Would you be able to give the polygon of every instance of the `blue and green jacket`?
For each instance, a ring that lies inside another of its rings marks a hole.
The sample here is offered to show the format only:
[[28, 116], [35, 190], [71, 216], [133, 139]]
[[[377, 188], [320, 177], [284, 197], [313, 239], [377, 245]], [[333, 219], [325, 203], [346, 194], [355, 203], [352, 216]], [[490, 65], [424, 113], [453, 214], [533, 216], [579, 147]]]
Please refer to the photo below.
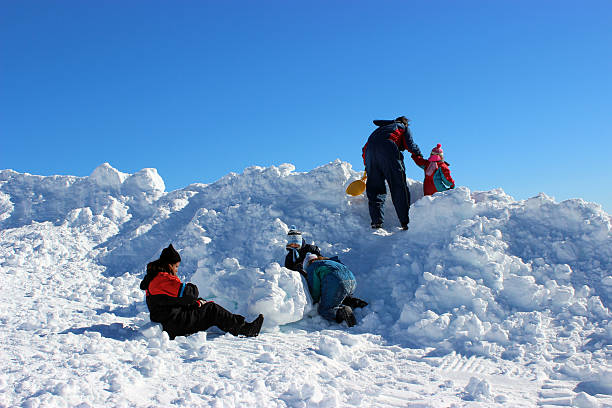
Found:
[[355, 280], [353, 273], [343, 264], [339, 262], [331, 260], [315, 260], [306, 269], [308, 287], [314, 303], [316, 303], [320, 300], [321, 294], [321, 283], [328, 274], [333, 274], [337, 279], [339, 284], [344, 281]]

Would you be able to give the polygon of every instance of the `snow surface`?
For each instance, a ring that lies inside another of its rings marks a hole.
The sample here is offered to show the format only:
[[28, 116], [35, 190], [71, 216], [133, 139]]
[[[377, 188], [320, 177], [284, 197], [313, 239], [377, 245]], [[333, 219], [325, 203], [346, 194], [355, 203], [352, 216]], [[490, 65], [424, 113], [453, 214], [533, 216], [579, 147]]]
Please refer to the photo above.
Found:
[[[599, 205], [577, 199], [558, 203], [544, 194], [518, 202], [499, 189], [480, 193], [464, 187], [423, 198], [421, 182], [409, 180], [413, 200], [410, 230], [401, 232], [391, 202], [387, 203], [386, 230], [371, 231], [365, 196], [345, 196], [344, 187], [360, 176], [348, 163], [336, 161], [306, 173], [295, 172], [292, 165], [247, 168], [242, 175], [232, 173], [210, 185], [196, 184], [168, 193], [155, 168], [127, 175], [104, 163], [88, 177], [59, 176], [45, 177], [0, 170], [0, 344], [0, 407], [212, 406], [309, 407], [567, 406], [612, 407], [612, 220]], [[250, 319], [264, 312], [264, 330], [257, 339], [237, 338], [214, 329], [172, 341], [149, 318], [139, 286], [147, 262], [154, 260], [169, 242], [180, 250], [183, 261], [178, 275], [197, 284], [202, 296]], [[356, 311], [358, 325], [350, 329], [319, 318], [302, 277], [282, 266], [288, 225], [295, 225], [328, 256], [338, 255], [357, 276], [357, 295], [371, 304]]]

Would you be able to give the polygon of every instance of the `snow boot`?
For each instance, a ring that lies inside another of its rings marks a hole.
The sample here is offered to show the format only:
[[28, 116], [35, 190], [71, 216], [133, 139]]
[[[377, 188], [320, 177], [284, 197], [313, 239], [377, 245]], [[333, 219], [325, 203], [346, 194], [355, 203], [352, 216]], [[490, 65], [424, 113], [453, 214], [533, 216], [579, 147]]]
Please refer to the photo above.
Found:
[[368, 303], [358, 298], [348, 296], [343, 300], [342, 304], [350, 307], [353, 309], [358, 308], [362, 308], [368, 305]]
[[372, 229], [381, 229], [383, 225], [382, 223], [372, 223], [371, 226]]
[[247, 337], [254, 337], [258, 336], [262, 326], [264, 319], [264, 317], [261, 313], [257, 318], [250, 323], [246, 323], [239, 329], [238, 334], [243, 335]]
[[356, 325], [356, 319], [351, 308], [351, 307], [344, 305], [339, 308], [336, 313], [336, 321], [337, 323], [341, 323], [342, 321], [346, 321], [348, 327], [352, 327]]
[[222, 327], [220, 327], [221, 329], [226, 331], [235, 336], [240, 336], [241, 332], [247, 323], [246, 322], [244, 317], [240, 315], [233, 315], [234, 319], [233, 325], [228, 328]]

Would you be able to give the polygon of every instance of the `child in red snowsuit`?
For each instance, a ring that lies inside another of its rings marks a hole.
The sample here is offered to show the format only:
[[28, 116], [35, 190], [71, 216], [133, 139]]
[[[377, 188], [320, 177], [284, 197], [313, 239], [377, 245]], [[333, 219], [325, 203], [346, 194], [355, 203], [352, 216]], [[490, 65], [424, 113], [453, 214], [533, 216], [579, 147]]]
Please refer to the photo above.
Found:
[[424, 195], [432, 195], [437, 192], [449, 190], [455, 187], [455, 183], [450, 174], [449, 164], [444, 161], [443, 152], [440, 144], [438, 144], [431, 152], [429, 159], [425, 160], [422, 156], [412, 155], [413, 161], [420, 167], [424, 169], [425, 173], [425, 178], [423, 183]]

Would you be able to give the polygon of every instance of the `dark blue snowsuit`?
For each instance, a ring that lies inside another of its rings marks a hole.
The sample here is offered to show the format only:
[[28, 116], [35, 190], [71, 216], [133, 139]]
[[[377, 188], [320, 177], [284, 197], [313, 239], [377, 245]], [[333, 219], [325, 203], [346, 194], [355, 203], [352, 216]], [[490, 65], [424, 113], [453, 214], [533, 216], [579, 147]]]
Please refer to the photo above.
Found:
[[352, 272], [342, 263], [330, 260], [315, 260], [306, 269], [308, 286], [314, 303], [319, 302], [318, 311], [321, 316], [328, 320], [335, 321], [336, 317], [336, 313], [345, 298], [352, 295], [356, 287], [356, 281]]
[[402, 226], [407, 226], [409, 222], [410, 193], [407, 185], [402, 151], [407, 150], [411, 153], [421, 154], [419, 147], [413, 140], [409, 128], [402, 123], [391, 120], [375, 120], [374, 124], [379, 126], [370, 136], [362, 151], [367, 174], [366, 188], [372, 225], [382, 224], [384, 220], [384, 204], [386, 197], [385, 179], [389, 185], [393, 204], [400, 222]]

